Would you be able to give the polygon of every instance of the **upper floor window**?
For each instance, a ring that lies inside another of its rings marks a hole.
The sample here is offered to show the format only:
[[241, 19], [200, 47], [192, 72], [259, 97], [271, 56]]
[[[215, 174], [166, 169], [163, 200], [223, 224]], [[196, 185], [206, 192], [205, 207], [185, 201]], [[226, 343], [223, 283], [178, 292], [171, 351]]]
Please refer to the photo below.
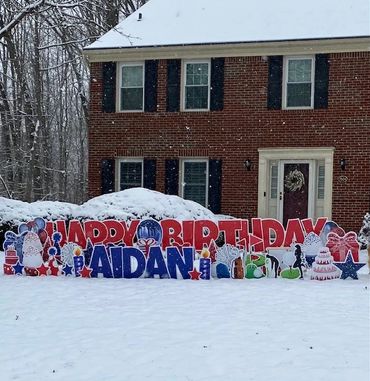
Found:
[[144, 111], [144, 106], [144, 63], [124, 63], [120, 65], [120, 111]]
[[184, 110], [209, 110], [210, 104], [210, 63], [208, 59], [204, 61], [193, 61], [185, 62], [184, 69]]
[[315, 70], [314, 65], [315, 61], [313, 57], [302, 56], [304, 57], [284, 57], [283, 92], [283, 102], [285, 108], [313, 108], [314, 96], [314, 74]]
[[143, 159], [122, 159], [117, 163], [119, 163], [118, 168], [118, 181], [117, 181], [119, 189], [117, 190], [123, 190], [136, 187], [143, 187]]
[[185, 159], [182, 161], [181, 180], [181, 196], [185, 199], [191, 200], [196, 202], [204, 206], [207, 206], [208, 200], [208, 159]]

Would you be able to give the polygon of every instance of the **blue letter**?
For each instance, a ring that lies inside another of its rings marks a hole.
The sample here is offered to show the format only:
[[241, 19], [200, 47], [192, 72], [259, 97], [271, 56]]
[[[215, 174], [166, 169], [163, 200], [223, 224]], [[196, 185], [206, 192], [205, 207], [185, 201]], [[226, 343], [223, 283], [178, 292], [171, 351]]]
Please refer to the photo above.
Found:
[[148, 278], [152, 278], [156, 275], [157, 275], [161, 278], [167, 278], [169, 277], [165, 261], [164, 260], [162, 252], [160, 247], [156, 246], [152, 246], [149, 250], [149, 253], [147, 265], [147, 276]]
[[[123, 271], [124, 278], [138, 278], [142, 276], [145, 270], [145, 257], [143, 253], [139, 249], [132, 247], [123, 247], [123, 267], [124, 273]], [[137, 267], [135, 271], [132, 271], [132, 259], [135, 259], [137, 263]]]
[[168, 270], [171, 278], [177, 279], [177, 267], [183, 279], [190, 279], [190, 276], [188, 272], [193, 270], [194, 249], [190, 247], [186, 247], [182, 249], [181, 253], [177, 247], [169, 247], [166, 249], [167, 255], [167, 260]]
[[90, 267], [93, 271], [91, 273], [91, 277], [97, 277], [99, 273], [102, 273], [104, 278], [111, 278], [113, 277], [112, 273], [111, 266], [107, 253], [106, 249], [104, 245], [97, 245], [93, 247], [92, 259], [91, 257]]
[[112, 261], [112, 265], [114, 278], [122, 278], [123, 275], [122, 270], [123, 265], [122, 252], [122, 247], [118, 246], [114, 246], [109, 248], [110, 252]]

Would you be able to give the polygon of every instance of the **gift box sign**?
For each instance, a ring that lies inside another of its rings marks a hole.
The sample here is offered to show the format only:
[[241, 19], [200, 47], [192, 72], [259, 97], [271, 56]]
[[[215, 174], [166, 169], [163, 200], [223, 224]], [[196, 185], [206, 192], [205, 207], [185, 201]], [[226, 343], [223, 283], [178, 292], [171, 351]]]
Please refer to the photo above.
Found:
[[352, 252], [354, 262], [359, 262], [359, 250], [360, 246], [357, 240], [357, 236], [355, 232], [349, 232], [343, 236], [340, 236], [334, 232], [330, 232], [327, 237], [327, 243], [326, 245], [329, 249], [333, 257], [335, 262], [344, 262], [346, 258], [348, 251]]

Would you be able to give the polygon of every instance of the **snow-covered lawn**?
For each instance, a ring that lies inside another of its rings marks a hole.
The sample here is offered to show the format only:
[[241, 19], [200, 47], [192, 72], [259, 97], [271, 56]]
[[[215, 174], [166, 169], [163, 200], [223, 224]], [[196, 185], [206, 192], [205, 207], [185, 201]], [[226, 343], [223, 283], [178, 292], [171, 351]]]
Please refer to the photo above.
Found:
[[248, 281], [226, 280], [198, 281], [142, 279], [130, 280], [28, 277], [0, 276], [0, 380], [41, 381], [45, 380], [96, 381], [209, 381], [369, 381], [369, 278], [364, 267], [359, 281], [337, 280], [324, 282], [271, 279]]

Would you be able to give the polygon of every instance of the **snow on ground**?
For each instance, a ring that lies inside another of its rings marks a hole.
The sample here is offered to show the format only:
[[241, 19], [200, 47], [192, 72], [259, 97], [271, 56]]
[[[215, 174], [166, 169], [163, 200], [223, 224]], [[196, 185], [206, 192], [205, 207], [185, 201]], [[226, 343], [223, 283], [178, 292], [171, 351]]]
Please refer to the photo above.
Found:
[[201, 281], [142, 279], [137, 280], [60, 278], [0, 276], [0, 381], [18, 380], [23, 381], [88, 381], [283, 381], [369, 381], [369, 270], [364, 268], [359, 281], [337, 280], [324, 282], [271, 279], [248, 281], [227, 280]]

